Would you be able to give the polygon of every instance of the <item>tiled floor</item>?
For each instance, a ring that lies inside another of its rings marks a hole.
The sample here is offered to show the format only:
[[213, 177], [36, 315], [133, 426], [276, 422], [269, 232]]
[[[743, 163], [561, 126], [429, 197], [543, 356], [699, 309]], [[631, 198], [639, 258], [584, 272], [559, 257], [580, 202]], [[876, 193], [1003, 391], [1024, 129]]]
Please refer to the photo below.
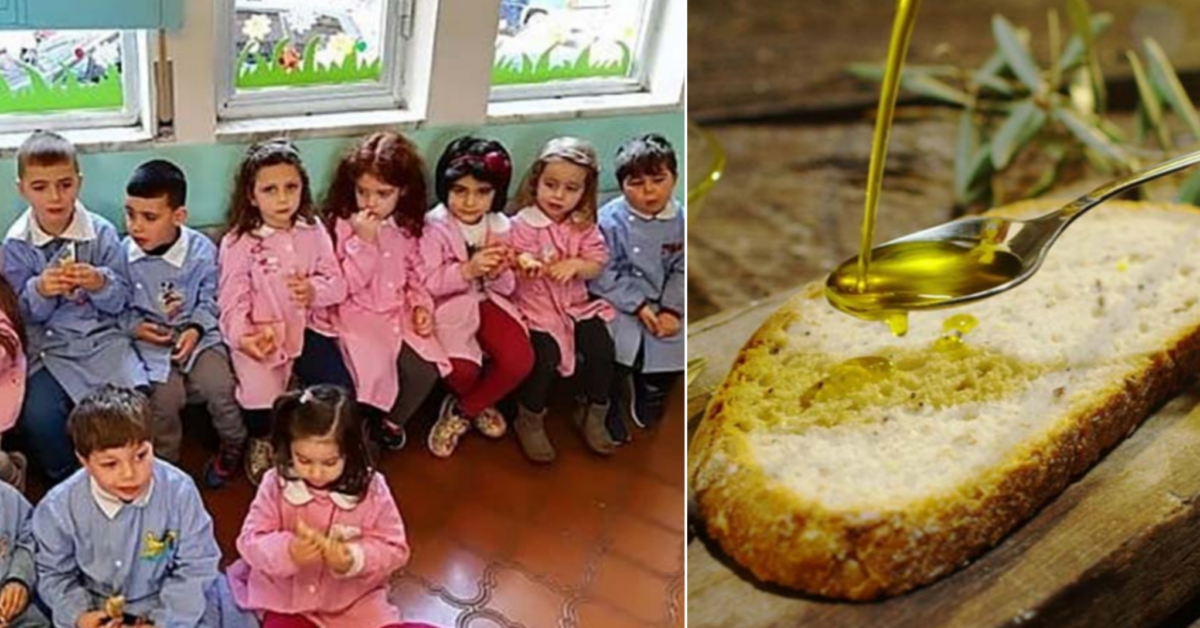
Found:
[[[449, 461], [434, 459], [422, 444], [429, 425], [418, 424], [406, 450], [385, 455], [382, 467], [388, 477], [408, 527], [413, 556], [409, 566], [395, 578], [392, 598], [408, 620], [455, 628], [670, 628], [684, 626], [684, 442], [683, 393], [681, 385], [670, 401], [667, 420], [652, 432], [636, 432], [636, 441], [607, 460], [588, 453], [560, 407], [549, 428], [560, 458], [552, 467], [536, 467], [525, 461], [512, 434], [495, 443], [472, 432]], [[216, 522], [217, 536], [228, 558], [234, 555], [234, 542], [253, 492], [244, 478], [224, 489], [204, 494]], [[185, 455], [184, 466], [195, 474], [202, 464], [203, 453], [194, 447]]]

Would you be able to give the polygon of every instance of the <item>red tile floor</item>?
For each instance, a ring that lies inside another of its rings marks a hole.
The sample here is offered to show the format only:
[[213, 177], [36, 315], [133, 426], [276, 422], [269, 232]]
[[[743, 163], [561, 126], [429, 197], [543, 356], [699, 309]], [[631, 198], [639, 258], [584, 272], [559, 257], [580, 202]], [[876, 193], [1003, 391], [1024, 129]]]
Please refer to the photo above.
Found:
[[[496, 443], [471, 432], [450, 460], [432, 458], [423, 444], [431, 420], [417, 420], [404, 451], [385, 454], [382, 464], [407, 525], [413, 554], [410, 564], [394, 578], [392, 598], [408, 621], [420, 621], [448, 628], [671, 628], [683, 626], [685, 518], [684, 493], [684, 394], [680, 385], [669, 403], [666, 421], [653, 431], [636, 431], [634, 442], [607, 459], [590, 454], [568, 423], [565, 406], [556, 404], [547, 423], [560, 457], [553, 466], [537, 467], [524, 460], [513, 434]], [[244, 478], [223, 489], [203, 493], [216, 524], [216, 533], [229, 563], [235, 555], [234, 542], [254, 491]], [[197, 477], [205, 454], [201, 447], [188, 447], [182, 465]]]

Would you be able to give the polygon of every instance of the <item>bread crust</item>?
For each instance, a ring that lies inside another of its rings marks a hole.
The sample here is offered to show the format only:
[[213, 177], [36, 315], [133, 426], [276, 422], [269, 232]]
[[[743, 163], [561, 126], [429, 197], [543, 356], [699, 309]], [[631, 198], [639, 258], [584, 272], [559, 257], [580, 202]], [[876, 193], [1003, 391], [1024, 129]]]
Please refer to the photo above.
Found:
[[[789, 300], [761, 326], [741, 350], [729, 375], [714, 395], [689, 450], [689, 475], [708, 533], [726, 553], [760, 579], [824, 597], [864, 601], [902, 593], [950, 574], [996, 543], [1133, 431], [1158, 405], [1183, 388], [1200, 368], [1200, 320], [1163, 349], [1149, 357], [1145, 369], [1106, 389], [1089, 404], [1077, 406], [1059, 426], [1009, 453], [1004, 462], [945, 501], [931, 498], [902, 510], [880, 512], [870, 518], [830, 510], [801, 496], [766, 475], [750, 451], [744, 434], [724, 408], [738, 380], [739, 367], [748, 361], [768, 359], [773, 346], [778, 346], [788, 327], [802, 319], [806, 301], [822, 298], [822, 283], [813, 283]], [[1042, 204], [1010, 209], [1002, 213], [1023, 213]]]

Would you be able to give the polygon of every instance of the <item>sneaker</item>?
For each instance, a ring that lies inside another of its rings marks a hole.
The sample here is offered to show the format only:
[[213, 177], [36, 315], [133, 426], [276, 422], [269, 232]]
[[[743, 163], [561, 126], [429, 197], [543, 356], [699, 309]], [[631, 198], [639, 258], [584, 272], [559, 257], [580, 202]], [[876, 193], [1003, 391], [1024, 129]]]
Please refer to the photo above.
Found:
[[443, 402], [439, 413], [439, 417], [430, 432], [427, 443], [430, 451], [438, 458], [447, 458], [453, 453], [460, 439], [470, 428], [470, 422], [462, 416], [461, 412], [457, 406], [457, 400], [452, 396], [448, 395]]
[[390, 451], [398, 451], [404, 447], [407, 439], [404, 427], [389, 420], [385, 419], [381, 422], [380, 441], [385, 448]]
[[213, 489], [221, 488], [228, 482], [242, 465], [244, 450], [241, 445], [227, 445], [223, 444], [219, 450], [205, 465], [203, 478], [206, 486]]
[[489, 407], [484, 409], [481, 413], [474, 418], [474, 425], [481, 433], [490, 438], [497, 439], [503, 437], [507, 430], [507, 424], [503, 414], [493, 407]]
[[265, 473], [275, 465], [275, 453], [272, 445], [268, 440], [260, 438], [251, 438], [248, 442], [248, 451], [244, 458], [245, 473], [252, 484], [257, 487]]
[[652, 428], [661, 418], [669, 391], [655, 386], [649, 382], [647, 377], [634, 375], [633, 379], [632, 393], [629, 406], [632, 421], [639, 427], [645, 429]]

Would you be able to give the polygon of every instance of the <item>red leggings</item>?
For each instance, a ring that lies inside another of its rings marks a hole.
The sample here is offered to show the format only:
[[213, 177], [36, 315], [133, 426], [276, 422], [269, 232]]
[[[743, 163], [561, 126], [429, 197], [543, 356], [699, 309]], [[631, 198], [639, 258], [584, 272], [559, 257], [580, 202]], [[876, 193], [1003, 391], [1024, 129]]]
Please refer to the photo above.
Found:
[[[318, 628], [316, 624], [299, 615], [284, 615], [267, 611], [263, 619], [262, 628]], [[378, 628], [439, 628], [430, 624], [405, 622], [403, 623], [393, 623]]]
[[476, 337], [484, 353], [489, 359], [484, 368], [468, 360], [451, 358], [452, 371], [444, 380], [459, 398], [459, 407], [467, 417], [474, 417], [488, 407], [494, 405], [522, 383], [533, 366], [534, 356], [528, 335], [522, 328], [519, 322], [490, 300], [483, 300], [479, 304], [480, 324]]

